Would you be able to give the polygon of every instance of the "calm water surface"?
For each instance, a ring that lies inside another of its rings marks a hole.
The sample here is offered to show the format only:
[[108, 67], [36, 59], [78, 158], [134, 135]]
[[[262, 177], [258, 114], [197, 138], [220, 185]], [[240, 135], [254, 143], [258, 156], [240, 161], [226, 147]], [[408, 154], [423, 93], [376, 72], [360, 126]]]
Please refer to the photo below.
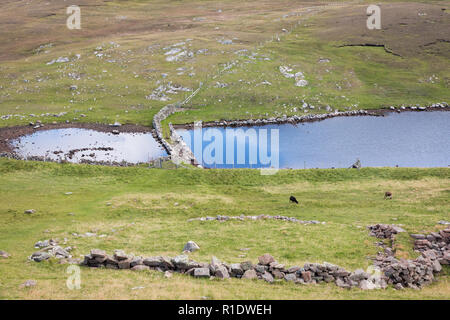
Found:
[[[227, 143], [230, 149], [230, 143], [226, 138], [226, 130], [236, 130], [236, 128], [215, 128], [214, 134], [208, 133], [208, 128], [203, 128], [202, 133], [195, 136], [197, 141], [203, 136], [202, 147], [195, 147], [194, 130], [179, 129], [178, 132], [192, 149], [197, 159], [201, 159], [204, 167], [231, 168], [251, 168], [270, 167], [267, 163], [260, 160], [261, 143], [260, 139], [266, 131], [268, 138], [262, 141], [269, 141], [272, 135], [278, 128], [279, 142], [279, 168], [347, 168], [359, 158], [363, 166], [377, 167], [381, 166], [420, 167], [446, 167], [450, 165], [450, 112], [442, 111], [434, 112], [414, 112], [390, 113], [384, 117], [376, 117], [364, 116], [331, 118], [323, 121], [293, 125], [289, 124], [258, 126], [252, 127], [256, 132], [257, 139], [245, 138], [245, 143], [241, 142], [232, 143], [234, 158], [232, 162], [226, 160], [227, 154]], [[210, 151], [219, 131], [222, 136], [217, 143], [223, 145], [222, 151]], [[256, 162], [251, 163], [248, 150], [256, 146], [258, 151], [258, 158]], [[245, 162], [238, 163], [238, 148], [245, 148]], [[248, 129], [244, 127], [238, 135], [244, 136]], [[267, 142], [269, 151], [273, 144]], [[223, 158], [222, 162], [216, 159]]]
[[38, 131], [32, 134], [13, 141], [13, 146], [17, 147], [16, 152], [23, 157], [32, 156], [44, 156], [50, 159], [57, 160], [66, 158], [69, 162], [79, 162], [83, 159], [95, 161], [110, 161], [134, 163], [147, 162], [152, 159], [168, 155], [165, 151], [150, 133], [121, 133], [117, 135], [88, 129], [72, 128], [66, 128], [62, 129], [55, 129], [43, 131]]

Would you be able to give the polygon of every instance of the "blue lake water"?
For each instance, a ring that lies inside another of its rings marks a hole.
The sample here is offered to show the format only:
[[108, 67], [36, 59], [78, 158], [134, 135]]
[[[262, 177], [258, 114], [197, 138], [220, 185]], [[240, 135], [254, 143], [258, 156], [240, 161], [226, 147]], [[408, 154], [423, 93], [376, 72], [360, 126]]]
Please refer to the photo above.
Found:
[[[198, 161], [205, 167], [214, 168], [262, 168], [266, 167], [285, 168], [346, 168], [352, 165], [358, 158], [363, 166], [374, 167], [446, 167], [450, 165], [450, 112], [444, 111], [414, 112], [390, 113], [383, 117], [360, 116], [331, 118], [318, 122], [259, 126], [238, 128], [206, 128], [193, 130], [179, 129], [177, 131], [191, 148]], [[239, 138], [233, 137], [234, 133]]]
[[110, 133], [97, 131], [88, 129], [71, 128], [38, 131], [28, 136], [21, 137], [11, 143], [16, 148], [15, 152], [25, 158], [28, 156], [39, 156], [54, 160], [59, 160], [66, 159], [67, 161], [77, 163], [83, 159], [92, 161], [121, 162], [135, 163], [146, 162], [167, 155], [165, 151], [150, 133], [121, 133], [117, 135]]

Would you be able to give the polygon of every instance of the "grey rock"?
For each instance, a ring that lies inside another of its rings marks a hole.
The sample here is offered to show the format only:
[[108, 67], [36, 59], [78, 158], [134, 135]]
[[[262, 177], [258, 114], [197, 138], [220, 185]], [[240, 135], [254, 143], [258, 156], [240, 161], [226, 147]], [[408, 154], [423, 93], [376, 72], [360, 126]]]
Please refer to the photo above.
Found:
[[177, 269], [188, 269], [189, 261], [189, 259], [187, 255], [181, 255], [174, 257], [172, 260], [172, 262]]
[[366, 280], [362, 280], [359, 285], [360, 289], [365, 290], [372, 290], [376, 288], [375, 284], [370, 281]]
[[128, 259], [124, 260], [118, 261], [118, 265], [119, 269], [130, 269], [131, 267], [131, 259]]
[[1, 258], [5, 258], [5, 259], [10, 257], [10, 254], [5, 251], [1, 250], [0, 251], [0, 256]]
[[200, 249], [200, 248], [196, 243], [192, 241], [188, 241], [185, 245], [183, 249], [183, 251], [192, 252], [193, 252]]
[[210, 275], [210, 271], [209, 268], [195, 268], [193, 271], [194, 278], [195, 277], [202, 277], [206, 278], [207, 276], [209, 279]]
[[396, 283], [394, 286], [394, 287], [396, 290], [400, 290], [404, 289], [404, 288], [401, 283]]
[[297, 278], [295, 274], [293, 273], [289, 273], [285, 275], [284, 278], [287, 281], [295, 281]]
[[339, 278], [335, 280], [337, 281], [335, 282], [338, 287], [345, 288], [350, 288], [350, 285], [343, 280], [344, 279]]
[[98, 249], [92, 249], [90, 253], [93, 258], [98, 257], [106, 257], [107, 255], [105, 251]]
[[242, 276], [243, 279], [257, 279], [257, 274], [255, 270], [251, 269], [247, 270], [246, 270]]
[[24, 213], [27, 214], [33, 214], [37, 211], [33, 209], [27, 209], [29, 210], [25, 210]]
[[171, 278], [173, 276], [173, 272], [171, 271], [165, 271], [164, 273], [164, 277], [167, 278]]
[[274, 269], [272, 272], [273, 275], [275, 279], [283, 279], [285, 275], [286, 274], [282, 272], [278, 269]]
[[115, 259], [119, 261], [128, 259], [130, 257], [122, 250], [115, 250], [115, 251], [114, 255]]
[[220, 265], [216, 268], [215, 272], [215, 276], [218, 278], [227, 279], [225, 278], [230, 278], [230, 276], [226, 267], [222, 265]]
[[160, 256], [156, 256], [158, 257], [148, 257], [144, 259], [143, 263], [148, 266], [151, 267], [160, 267], [162, 265], [162, 261]]
[[37, 285], [37, 282], [34, 280], [28, 280], [26, 281], [19, 286], [21, 288], [26, 288], [33, 287]]
[[167, 269], [174, 269], [174, 266], [172, 262], [170, 257], [162, 256], [159, 258], [161, 259], [161, 263], [160, 267]]
[[439, 261], [438, 260], [434, 260], [432, 265], [433, 267], [433, 271], [437, 273], [441, 271], [442, 269], [442, 267]]
[[46, 260], [48, 260], [51, 256], [46, 252], [42, 252], [38, 251], [38, 252], [33, 253], [30, 258], [30, 259], [34, 261], [39, 262]]
[[144, 265], [136, 265], [132, 267], [131, 270], [136, 271], [140, 271], [149, 270], [150, 268], [148, 266]]
[[363, 280], [368, 279], [370, 275], [366, 273], [363, 269], [358, 269], [354, 271], [349, 277], [350, 280], [359, 282], [359, 281]]
[[272, 255], [265, 253], [267, 254], [261, 255], [263, 256], [258, 257], [259, 264], [264, 265], [268, 265], [273, 262], [275, 262], [275, 260]]
[[253, 269], [253, 266], [251, 261], [246, 261], [244, 262], [243, 262], [240, 264], [243, 271], [247, 271], [248, 270]]
[[241, 266], [241, 264], [237, 263], [233, 264], [231, 264], [230, 269], [232, 274], [237, 275], [241, 275], [245, 272], [244, 271]]
[[287, 271], [289, 273], [294, 273], [300, 270], [302, 268], [298, 266], [292, 266], [294, 267], [290, 267]]
[[264, 273], [265, 272], [267, 267], [262, 265], [255, 265], [254, 267], [256, 271], [260, 273]]
[[306, 283], [311, 282], [312, 278], [312, 276], [311, 271], [305, 271], [301, 273], [302, 278]]
[[270, 283], [272, 283], [274, 280], [273, 276], [268, 272], [263, 273], [261, 277], [263, 278], [262, 279]]
[[139, 265], [143, 265], [143, 259], [140, 257], [133, 257], [130, 263], [130, 267], [132, 268]]

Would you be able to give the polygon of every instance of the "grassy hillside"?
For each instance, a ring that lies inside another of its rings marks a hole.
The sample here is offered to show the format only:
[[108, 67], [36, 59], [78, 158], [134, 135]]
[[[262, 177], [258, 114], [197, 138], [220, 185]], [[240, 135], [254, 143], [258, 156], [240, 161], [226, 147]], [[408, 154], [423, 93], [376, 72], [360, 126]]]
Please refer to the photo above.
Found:
[[[143, 272], [82, 269], [82, 290], [68, 290], [65, 286], [67, 265], [61, 265], [54, 261], [38, 263], [27, 261], [27, 256], [37, 250], [32, 247], [37, 240], [67, 238], [67, 245], [75, 246], [74, 257], [85, 254], [94, 247], [112, 252], [115, 248], [145, 256], [165, 254], [171, 256], [179, 254], [188, 239], [197, 242], [202, 249], [190, 255], [196, 261], [209, 261], [213, 255], [226, 262], [256, 261], [259, 255], [268, 252], [287, 265], [326, 261], [340, 265], [350, 270], [371, 265], [369, 257], [377, 253], [376, 239], [368, 236], [366, 225], [377, 223], [393, 223], [402, 225], [409, 233], [428, 232], [443, 228], [436, 222], [449, 218], [450, 169], [412, 169], [404, 168], [347, 170], [284, 170], [273, 176], [261, 176], [257, 170], [165, 170], [138, 168], [115, 168], [80, 165], [40, 163], [0, 160], [0, 249], [9, 252], [13, 257], [0, 260], [0, 298], [95, 298], [136, 298], [199, 299], [204, 296], [216, 299], [314, 299], [345, 298], [404, 299], [409, 298], [450, 299], [449, 268], [445, 268], [439, 281], [419, 291], [408, 289], [400, 292], [393, 289], [368, 292], [359, 289], [345, 290], [330, 284], [304, 286], [281, 282], [270, 285], [262, 281], [248, 281], [233, 279], [227, 281], [201, 280], [179, 275], [167, 279], [157, 271]], [[303, 219], [325, 221], [323, 225], [301, 225], [278, 221], [186, 222], [190, 218], [219, 215], [279, 214]], [[412, 251], [412, 238], [402, 233], [397, 242], [397, 257], [414, 258], [418, 255]], [[20, 289], [19, 285], [28, 279], [37, 279], [37, 286], [30, 289]], [[382, 200], [385, 190], [391, 190], [395, 196], [392, 201]], [[76, 237], [72, 233], [83, 234], [87, 232], [97, 233], [96, 237]], [[288, 202], [291, 193], [300, 201], [299, 207]], [[33, 207], [35, 214], [27, 215], [22, 212]], [[137, 291], [131, 288], [145, 286]]]
[[[111, 123], [115, 121], [151, 125], [153, 115], [164, 105], [183, 100], [191, 91], [167, 93], [169, 85], [195, 90], [203, 82], [204, 87], [188, 106], [191, 110], [172, 117], [170, 121], [179, 123], [192, 121], [304, 114], [303, 102], [316, 106], [306, 110], [311, 113], [340, 109], [378, 108], [404, 104], [425, 104], [450, 100], [448, 71], [450, 31], [449, 4], [444, 1], [394, 3], [390, 1], [382, 4], [382, 30], [369, 31], [366, 27], [366, 1], [319, 2], [315, 1], [251, 1], [244, 3], [236, 1], [132, 1], [106, 2], [96, 1], [80, 1], [82, 13], [82, 30], [68, 30], [65, 26], [65, 3], [50, 0], [45, 8], [34, 2], [23, 6], [14, 0], [0, 4], [0, 116], [9, 116], [0, 121], [0, 126], [26, 124], [39, 118], [42, 122], [75, 121]], [[291, 67], [293, 73], [302, 72], [309, 85], [297, 88], [294, 79], [284, 77], [279, 70], [280, 65]], [[68, 58], [67, 62], [51, 62], [59, 58]], [[366, 43], [385, 47], [357, 46]]]

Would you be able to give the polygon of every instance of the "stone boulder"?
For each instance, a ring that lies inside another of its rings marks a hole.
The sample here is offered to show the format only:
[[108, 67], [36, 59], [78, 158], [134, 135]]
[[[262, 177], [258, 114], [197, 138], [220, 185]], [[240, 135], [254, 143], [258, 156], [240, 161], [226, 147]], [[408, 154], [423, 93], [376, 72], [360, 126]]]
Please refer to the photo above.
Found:
[[243, 279], [257, 279], [257, 274], [255, 270], [251, 269], [250, 270], [246, 270], [242, 276]]
[[183, 249], [183, 252], [193, 252], [200, 249], [200, 247], [193, 241], [188, 241], [185, 245]]
[[269, 254], [267, 253], [259, 257], [258, 258], [259, 264], [262, 265], [268, 265], [273, 262], [275, 262], [275, 259]]
[[193, 276], [199, 278], [209, 278], [210, 276], [210, 272], [209, 268], [197, 268], [193, 269]]
[[0, 258], [5, 258], [5, 259], [10, 257], [10, 254], [5, 251], [1, 250], [0, 251]]
[[136, 265], [132, 267], [131, 270], [135, 271], [139, 271], [150, 270], [150, 268], [148, 266], [144, 265]]

